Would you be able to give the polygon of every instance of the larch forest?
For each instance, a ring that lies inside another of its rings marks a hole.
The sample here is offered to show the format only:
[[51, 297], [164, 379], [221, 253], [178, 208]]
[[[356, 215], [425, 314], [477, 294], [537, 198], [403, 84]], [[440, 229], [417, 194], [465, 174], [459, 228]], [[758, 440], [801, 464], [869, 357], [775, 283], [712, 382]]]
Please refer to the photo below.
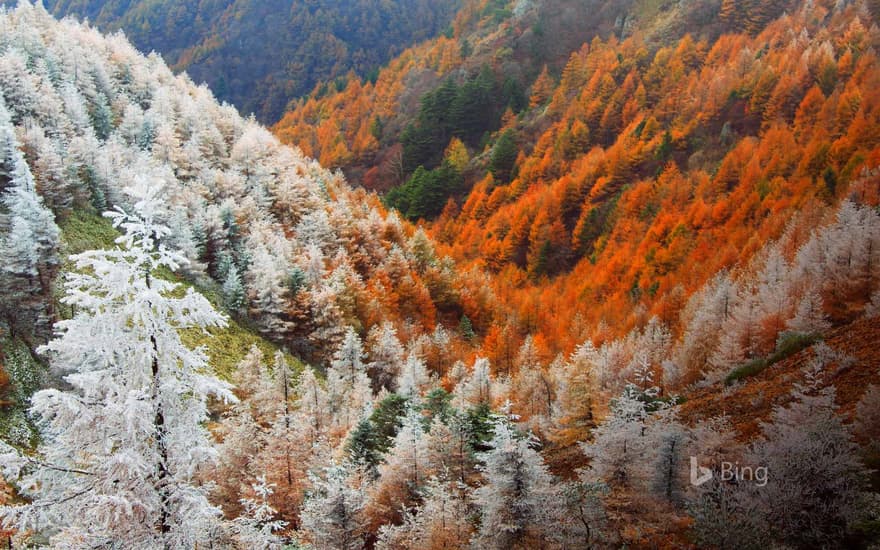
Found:
[[12, 548], [175, 550], [544, 549], [880, 549], [880, 11], [878, 0], [228, 0], [224, 1], [0, 0], [0, 546]]

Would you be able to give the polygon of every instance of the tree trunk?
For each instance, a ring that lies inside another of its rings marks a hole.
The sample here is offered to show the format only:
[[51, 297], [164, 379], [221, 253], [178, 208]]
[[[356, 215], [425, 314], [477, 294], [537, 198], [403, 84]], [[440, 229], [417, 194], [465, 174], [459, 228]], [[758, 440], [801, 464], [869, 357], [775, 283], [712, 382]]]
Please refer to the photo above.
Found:
[[[152, 378], [151, 398], [155, 407], [154, 424], [154, 432], [159, 458], [155, 483], [155, 487], [160, 497], [160, 506], [158, 524], [159, 532], [165, 535], [171, 532], [168, 509], [169, 501], [168, 486], [170, 474], [167, 468], [168, 458], [168, 450], [166, 444], [167, 429], [160, 397], [160, 389], [161, 385], [158, 344], [155, 335], [150, 335], [152, 350], [151, 370]], [[171, 550], [167, 537], [163, 536], [163, 547], [167, 550]], [[151, 278], [149, 272], [145, 275], [147, 288], [151, 288]]]

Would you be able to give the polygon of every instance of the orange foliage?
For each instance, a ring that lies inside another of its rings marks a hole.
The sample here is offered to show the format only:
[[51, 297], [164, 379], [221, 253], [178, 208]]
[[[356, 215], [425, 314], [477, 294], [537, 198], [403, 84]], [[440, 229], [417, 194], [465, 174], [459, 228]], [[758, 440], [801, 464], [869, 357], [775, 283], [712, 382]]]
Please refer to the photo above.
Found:
[[545, 65], [535, 82], [533, 83], [531, 95], [529, 101], [530, 107], [533, 108], [543, 106], [550, 97], [552, 93], [554, 85], [552, 80], [549, 75], [547, 66]]
[[[471, 275], [455, 283], [462, 310], [482, 337], [482, 347], [497, 372], [509, 373], [518, 344], [530, 332], [550, 356], [569, 352], [587, 337], [604, 338], [622, 335], [655, 314], [673, 327], [687, 297], [719, 270], [746, 262], [764, 243], [779, 237], [795, 213], [857, 193], [876, 202], [876, 188], [864, 183], [863, 171], [880, 165], [880, 64], [874, 52], [880, 43], [876, 29], [854, 5], [832, 14], [824, 1], [766, 24], [767, 12], [755, 8], [744, 15], [736, 11], [737, 2], [724, 1], [721, 16], [743, 32], [722, 35], [712, 44], [686, 36], [649, 56], [649, 46], [638, 32], [623, 40], [597, 38], [571, 53], [556, 85], [545, 67], [531, 87], [530, 112], [503, 120], [527, 144], [517, 163], [517, 177], [508, 186], [498, 186], [490, 175], [470, 174], [471, 192], [459, 200], [450, 200], [440, 217], [425, 226], [443, 253], [451, 256]], [[323, 163], [370, 167], [383, 138], [375, 122], [389, 121], [401, 102], [410, 100], [443, 77], [435, 73], [464, 63], [453, 41], [444, 38], [409, 50], [382, 72], [375, 84], [351, 81], [345, 90], [302, 101], [275, 129], [281, 137], [319, 155]], [[401, 305], [412, 299], [425, 327], [437, 319], [417, 282], [409, 284], [395, 276], [396, 291], [377, 298]], [[380, 188], [386, 173], [381, 168], [367, 172], [368, 186]], [[413, 93], [403, 83], [417, 79], [424, 84]], [[462, 36], [464, 22], [455, 23], [456, 37]], [[490, 269], [494, 278], [477, 275], [479, 269]]]
[[[597, 42], [571, 55], [547, 112], [553, 121], [535, 139], [534, 151], [521, 161], [516, 186], [525, 193], [504, 193], [496, 189], [489, 197], [478, 183], [455, 220], [447, 216], [434, 234], [459, 261], [484, 261], [497, 274], [495, 287], [506, 303], [521, 304], [516, 320], [518, 333], [534, 332], [546, 339], [552, 352], [569, 352], [579, 341], [565, 335], [568, 323], [576, 316], [593, 326], [604, 320], [619, 336], [652, 314], [673, 324], [688, 295], [718, 270], [747, 260], [762, 244], [781, 235], [787, 220], [806, 205], [828, 195], [822, 174], [831, 169], [838, 177], [837, 195], [880, 155], [880, 70], [873, 52], [844, 45], [818, 56], [817, 75], [839, 56], [850, 69], [840, 72], [832, 93], [827, 96], [797, 60], [825, 47], [825, 31], [813, 41], [791, 44], [778, 38], [810, 27], [809, 14], [800, 13], [774, 24], [756, 38], [740, 35], [722, 37], [712, 48], [686, 37], [673, 47], [658, 52], [647, 70], [617, 70], [622, 66], [635, 66], [643, 48], [637, 36], [618, 44]], [[877, 43], [852, 11], [835, 22], [841, 27], [854, 29], [848, 43]], [[562, 274], [548, 280], [534, 278], [543, 251], [551, 254]], [[501, 328], [488, 333], [484, 346], [505, 366]], [[743, 58], [742, 51], [759, 49], [772, 43], [759, 60]], [[571, 265], [572, 253], [587, 254]], [[700, 139], [702, 152], [688, 143]], [[857, 185], [862, 194], [871, 193], [864, 184]]]

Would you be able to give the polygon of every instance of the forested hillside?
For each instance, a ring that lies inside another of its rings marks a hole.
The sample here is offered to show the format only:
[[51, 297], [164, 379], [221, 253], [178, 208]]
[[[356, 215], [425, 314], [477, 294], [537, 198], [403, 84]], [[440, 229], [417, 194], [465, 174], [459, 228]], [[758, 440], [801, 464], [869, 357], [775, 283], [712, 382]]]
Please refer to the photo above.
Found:
[[[863, 2], [811, 2], [783, 15], [785, 3], [699, 2], [677, 5], [555, 1], [466, 3], [448, 36], [403, 53], [371, 83], [353, 79], [301, 101], [275, 131], [306, 149], [285, 146], [269, 131], [127, 42], [29, 4], [0, 12], [0, 467], [0, 520], [12, 547], [416, 549], [871, 547], [879, 542], [880, 377], [871, 347], [880, 314], [880, 199], [877, 28]], [[381, 198], [308, 157], [312, 153], [379, 188], [393, 188]], [[574, 33], [586, 20], [593, 37], [583, 47]]]
[[[57, 17], [69, 15], [88, 20], [105, 32], [122, 30], [137, 48], [144, 52], [157, 51], [174, 70], [186, 70], [196, 83], [207, 82], [219, 99], [234, 103], [244, 114], [253, 113], [266, 124], [278, 119], [289, 101], [311, 92], [316, 84], [338, 78], [344, 84], [351, 70], [361, 78], [369, 78], [381, 66], [408, 46], [433, 37], [447, 28], [458, 5], [458, 0], [374, 0], [305, 2], [300, 0], [194, 2], [183, 0], [132, 2], [128, 0], [47, 0], [44, 6]], [[15, 5], [17, 0], [6, 0], [6, 4]]]
[[[550, 36], [584, 39], [553, 69], [552, 59], [511, 49], [534, 39], [534, 29], [549, 25], [547, 11], [557, 2], [537, 3], [528, 10], [507, 12], [496, 25], [491, 4], [480, 3], [458, 15], [456, 37], [410, 50], [381, 72], [376, 84], [353, 82], [335, 96], [305, 100], [276, 126], [276, 133], [329, 165], [342, 167], [357, 184], [387, 190], [384, 201], [412, 219], [424, 219], [427, 231], [461, 263], [473, 262], [495, 273], [498, 286], [519, 309], [517, 332], [541, 332], [554, 351], [569, 352], [583, 334], [569, 338], [567, 320], [577, 315], [591, 328], [601, 323], [617, 336], [654, 314], [670, 323], [693, 291], [717, 272], [750, 258], [764, 243], [778, 238], [797, 211], [805, 218], [855, 191], [873, 197], [876, 179], [863, 171], [876, 168], [878, 147], [877, 36], [873, 17], [864, 3], [808, 3], [782, 16], [786, 3], [700, 2], [652, 15], [646, 3], [614, 5], [632, 15], [610, 12], [606, 20], [635, 22], [610, 38], [556, 26]], [[708, 13], [713, 24], [700, 24]]]
[[[300, 101], [275, 128], [282, 140], [300, 145], [327, 166], [342, 167], [368, 188], [400, 185], [419, 164], [436, 165], [451, 136], [467, 141], [469, 150], [481, 149], [500, 125], [508, 107], [514, 116], [530, 108], [530, 91], [537, 88], [538, 98], [556, 84], [548, 77], [559, 74], [572, 54], [594, 39], [639, 35], [646, 43], [646, 54], [689, 33], [711, 41], [732, 27], [718, 18], [719, 0], [706, 0], [670, 5], [649, 0], [543, 0], [537, 1], [467, 0], [457, 14], [452, 27], [453, 32], [406, 50], [381, 71], [375, 81], [360, 79], [344, 83], [344, 89], [322, 91]], [[410, 150], [404, 171], [394, 173], [395, 144], [424, 147], [421, 151]], [[763, 23], [782, 12], [787, 3], [779, 1], [764, 9]], [[401, 135], [411, 121], [414, 131], [407, 140]], [[381, 179], [378, 173], [362, 174], [370, 168], [381, 169]], [[415, 119], [433, 119], [431, 128]], [[448, 112], [435, 111], [438, 101]]]

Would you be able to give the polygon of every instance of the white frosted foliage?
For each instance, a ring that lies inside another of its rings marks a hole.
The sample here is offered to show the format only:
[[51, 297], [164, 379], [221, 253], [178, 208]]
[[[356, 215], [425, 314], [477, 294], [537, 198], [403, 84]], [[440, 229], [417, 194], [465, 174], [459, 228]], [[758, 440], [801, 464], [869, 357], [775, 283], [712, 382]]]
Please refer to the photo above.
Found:
[[159, 223], [161, 186], [143, 179], [126, 189], [134, 206], [131, 213], [119, 210], [107, 214], [123, 233], [113, 250], [88, 251], [71, 257], [77, 269], [66, 278], [64, 303], [74, 307], [77, 315], [56, 325], [57, 337], [40, 350], [49, 356], [54, 368], [64, 373], [69, 389], [47, 389], [34, 394], [31, 409], [42, 429], [42, 442], [35, 456], [20, 457], [7, 447], [2, 463], [6, 479], [17, 479], [22, 493], [31, 498], [31, 504], [1, 509], [6, 525], [43, 531], [63, 541], [80, 541], [84, 547], [102, 546], [111, 541], [123, 542], [130, 547], [190, 548], [206, 538], [220, 511], [206, 499], [206, 490], [194, 481], [196, 470], [214, 460], [215, 453], [203, 424], [207, 417], [206, 402], [209, 396], [234, 401], [229, 385], [215, 378], [203, 350], [188, 347], [180, 339], [180, 330], [224, 326], [226, 321], [202, 296], [190, 289], [180, 293], [178, 284], [154, 277], [158, 268], [176, 269], [183, 261], [180, 254], [160, 244], [169, 231]]

